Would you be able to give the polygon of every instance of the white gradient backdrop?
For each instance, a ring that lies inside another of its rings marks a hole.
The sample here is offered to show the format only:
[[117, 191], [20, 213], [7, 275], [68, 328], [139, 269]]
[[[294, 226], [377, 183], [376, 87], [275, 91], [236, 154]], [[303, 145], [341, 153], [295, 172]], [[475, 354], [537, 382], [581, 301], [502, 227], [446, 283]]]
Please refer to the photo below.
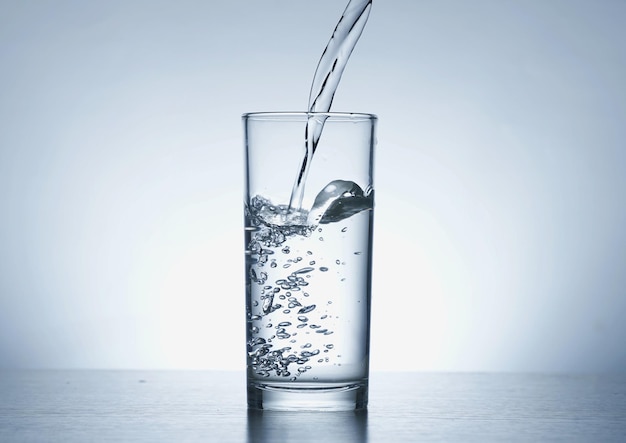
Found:
[[[200, 1], [118, 0], [87, 2], [76, 0], [0, 1], [0, 367], [69, 368], [243, 368], [244, 359], [243, 237], [242, 228], [243, 164], [240, 113], [261, 110], [304, 110], [315, 66], [346, 1], [335, 0]], [[377, 163], [372, 356], [373, 369], [511, 371], [626, 371], [626, 1], [582, 0], [375, 0], [370, 20], [346, 70], [332, 109], [377, 113], [380, 119]]]

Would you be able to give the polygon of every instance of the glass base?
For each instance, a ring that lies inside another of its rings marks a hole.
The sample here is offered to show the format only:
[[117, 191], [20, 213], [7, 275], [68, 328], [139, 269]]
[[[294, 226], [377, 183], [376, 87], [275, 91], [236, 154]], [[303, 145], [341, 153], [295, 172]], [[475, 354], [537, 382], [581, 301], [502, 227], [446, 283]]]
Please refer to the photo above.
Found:
[[357, 383], [341, 384], [336, 383], [330, 384], [321, 384], [299, 385], [295, 388], [293, 384], [283, 383], [272, 383], [248, 382], [247, 398], [249, 409], [257, 409], [279, 411], [345, 411], [366, 409], [368, 401], [368, 385], [366, 380]]

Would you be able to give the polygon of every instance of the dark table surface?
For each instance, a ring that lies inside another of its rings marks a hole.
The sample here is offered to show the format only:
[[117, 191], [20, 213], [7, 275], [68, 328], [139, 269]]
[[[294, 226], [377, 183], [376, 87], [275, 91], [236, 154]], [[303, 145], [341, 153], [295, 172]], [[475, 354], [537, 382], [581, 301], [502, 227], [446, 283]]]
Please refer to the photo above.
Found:
[[0, 442], [47, 441], [184, 441], [225, 442], [381, 442], [430, 441], [569, 441], [626, 442], [626, 375], [521, 374], [485, 373], [373, 373], [370, 382], [370, 406], [366, 412], [276, 412], [248, 411], [246, 407], [244, 374], [236, 372], [185, 371], [0, 371]]

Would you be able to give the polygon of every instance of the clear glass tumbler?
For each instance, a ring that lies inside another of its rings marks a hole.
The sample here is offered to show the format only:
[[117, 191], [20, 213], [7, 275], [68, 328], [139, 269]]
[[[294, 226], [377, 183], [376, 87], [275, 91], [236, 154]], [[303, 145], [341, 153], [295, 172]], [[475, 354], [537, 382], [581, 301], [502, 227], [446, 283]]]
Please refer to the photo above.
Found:
[[[255, 409], [284, 410], [350, 410], [367, 408], [370, 334], [373, 207], [373, 163], [376, 138], [376, 116], [369, 114], [345, 113], [268, 113], [244, 113], [245, 151], [245, 241], [247, 378], [248, 406]], [[305, 132], [310, 135], [312, 127], [320, 139], [313, 155], [307, 155]]]

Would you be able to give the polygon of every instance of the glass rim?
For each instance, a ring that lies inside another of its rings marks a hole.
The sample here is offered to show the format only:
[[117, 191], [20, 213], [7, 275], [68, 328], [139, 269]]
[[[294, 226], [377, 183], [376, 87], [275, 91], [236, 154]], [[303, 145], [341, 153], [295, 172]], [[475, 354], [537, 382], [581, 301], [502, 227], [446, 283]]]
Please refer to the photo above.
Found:
[[270, 121], [274, 120], [295, 119], [306, 119], [310, 117], [325, 117], [334, 120], [352, 121], [363, 120], [376, 120], [378, 119], [377, 115], [369, 113], [351, 112], [318, 112], [296, 111], [263, 111], [259, 112], [250, 112], [242, 114], [242, 119], [246, 119], [265, 120]]

